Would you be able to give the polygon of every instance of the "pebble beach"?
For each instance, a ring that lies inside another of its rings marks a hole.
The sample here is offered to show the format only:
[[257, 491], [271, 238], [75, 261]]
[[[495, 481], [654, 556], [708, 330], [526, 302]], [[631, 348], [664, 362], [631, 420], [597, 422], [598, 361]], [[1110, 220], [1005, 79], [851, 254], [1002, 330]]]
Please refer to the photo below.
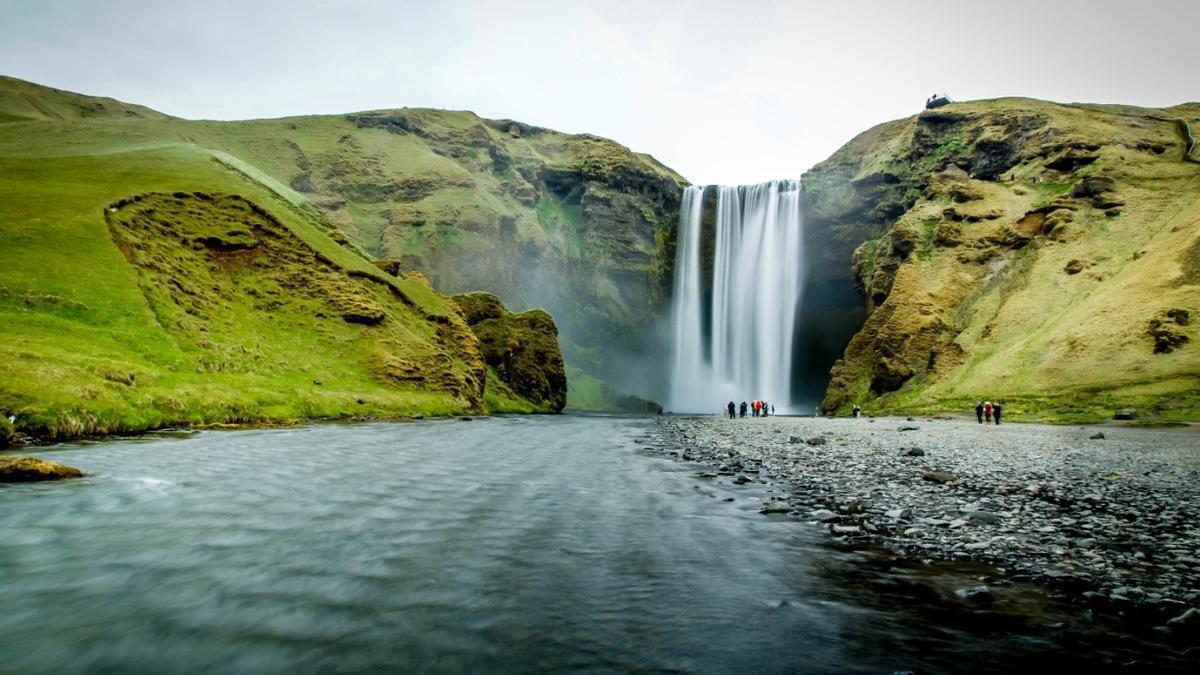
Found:
[[[697, 465], [697, 479], [742, 485], [753, 482], [771, 484], [775, 495], [761, 505], [764, 514], [782, 514], [823, 530], [839, 540], [877, 544], [906, 557], [922, 560], [977, 561], [993, 565], [1002, 578], [1029, 580], [1060, 588], [1093, 605], [1157, 610], [1169, 629], [1195, 630], [1200, 608], [1200, 435], [1195, 428], [1148, 429], [1120, 426], [1087, 427], [1028, 424], [979, 425], [972, 419], [884, 418], [835, 419], [794, 417], [730, 419], [714, 416], [666, 416], [657, 429], [663, 451]], [[962, 592], [986, 595], [997, 591], [987, 586]]]

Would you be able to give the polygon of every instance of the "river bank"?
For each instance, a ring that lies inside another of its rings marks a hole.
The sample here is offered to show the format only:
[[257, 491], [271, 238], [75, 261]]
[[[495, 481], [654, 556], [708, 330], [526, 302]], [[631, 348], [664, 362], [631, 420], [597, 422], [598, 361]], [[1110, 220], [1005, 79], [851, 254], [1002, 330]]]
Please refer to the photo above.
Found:
[[998, 579], [963, 593], [986, 601], [1014, 581], [1029, 580], [1059, 589], [1087, 607], [1132, 614], [1163, 624], [1167, 631], [1195, 634], [1200, 588], [1200, 434], [1182, 430], [1024, 425], [981, 426], [972, 421], [892, 418], [842, 419], [780, 417], [731, 420], [715, 417], [664, 417], [657, 430], [665, 452], [702, 465], [699, 478], [736, 484], [769, 483], [778, 493], [764, 504], [764, 512], [783, 513], [825, 529], [841, 541], [877, 544], [914, 560], [980, 561], [996, 567]]

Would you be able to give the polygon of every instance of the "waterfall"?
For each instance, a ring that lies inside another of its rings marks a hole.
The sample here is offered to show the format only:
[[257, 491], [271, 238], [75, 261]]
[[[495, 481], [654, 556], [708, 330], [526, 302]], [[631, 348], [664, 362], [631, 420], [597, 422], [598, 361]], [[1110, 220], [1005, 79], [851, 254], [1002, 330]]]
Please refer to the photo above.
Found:
[[[799, 181], [783, 180], [748, 186], [688, 187], [684, 194], [678, 234], [672, 312], [674, 343], [669, 407], [676, 412], [717, 412], [725, 402], [762, 399], [774, 404], [778, 412], [793, 412], [791, 377], [793, 360], [793, 337], [801, 302], [803, 253]], [[702, 236], [705, 197], [710, 189], [716, 196], [715, 235], [711, 290], [703, 285]]]

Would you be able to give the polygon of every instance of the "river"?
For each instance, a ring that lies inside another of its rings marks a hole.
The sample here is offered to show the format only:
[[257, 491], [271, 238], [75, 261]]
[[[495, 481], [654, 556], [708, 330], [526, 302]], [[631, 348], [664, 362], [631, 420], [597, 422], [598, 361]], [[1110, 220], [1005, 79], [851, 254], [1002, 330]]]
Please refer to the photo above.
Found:
[[726, 672], [875, 672], [911, 668], [996, 670], [1063, 658], [1016, 609], [997, 617], [944, 599], [947, 588], [973, 583], [969, 568], [927, 572], [882, 564], [869, 552], [833, 549], [818, 528], [756, 512], [773, 486], [724, 487], [696, 480], [694, 467], [645, 447], [655, 430], [654, 419], [570, 415], [153, 434], [144, 437], [42, 448], [38, 455], [84, 468], [88, 478], [64, 483], [0, 487], [0, 672], [316, 672], [378, 670], [440, 672], [619, 671]]

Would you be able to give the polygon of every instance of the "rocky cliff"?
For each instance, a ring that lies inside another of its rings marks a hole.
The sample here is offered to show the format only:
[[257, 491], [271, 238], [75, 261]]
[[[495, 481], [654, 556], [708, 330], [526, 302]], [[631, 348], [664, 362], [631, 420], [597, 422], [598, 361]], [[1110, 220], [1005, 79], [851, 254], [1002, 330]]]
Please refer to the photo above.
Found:
[[1191, 159], [1186, 137], [1200, 122], [1200, 104], [1165, 109], [1057, 104], [1023, 98], [954, 104], [872, 128], [804, 175], [807, 228], [822, 241], [819, 270], [849, 269], [868, 316], [834, 366], [822, 409], [835, 413], [859, 402], [869, 409], [908, 411], [962, 408], [979, 398], [1007, 398], [1010, 414], [1057, 419], [1108, 418], [1114, 406], [1136, 405], [1147, 414], [1187, 417], [1200, 413], [1200, 359], [1194, 318], [1200, 310], [1200, 165]]

